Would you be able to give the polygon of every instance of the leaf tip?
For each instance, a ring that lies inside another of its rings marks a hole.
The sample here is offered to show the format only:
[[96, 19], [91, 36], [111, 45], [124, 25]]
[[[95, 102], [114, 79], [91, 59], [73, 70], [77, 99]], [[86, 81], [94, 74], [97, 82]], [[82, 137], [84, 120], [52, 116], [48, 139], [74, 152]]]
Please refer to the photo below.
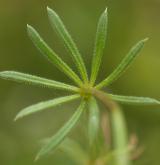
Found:
[[27, 24], [27, 31], [29, 35], [34, 29], [31, 25]]
[[156, 103], [160, 105], [160, 101], [158, 100], [156, 100]]
[[27, 24], [27, 29], [31, 29], [33, 27], [31, 25]]
[[[54, 16], [58, 17], [57, 13], [52, 9], [51, 8], [47, 6], [47, 10], [49, 18]], [[52, 19], [53, 19], [53, 18], [52, 17]]]
[[156, 99], [151, 99], [151, 103], [154, 105], [160, 105], [160, 101]]
[[106, 13], [107, 15], [108, 8], [106, 6], [104, 13]]
[[47, 11], [50, 12], [53, 10], [48, 6], [47, 7]]
[[37, 32], [36, 31], [31, 25], [27, 24], [27, 30], [29, 33], [33, 32]]
[[34, 160], [34, 162], [37, 162], [38, 161], [40, 157], [39, 158], [39, 154], [37, 154]]
[[42, 148], [37, 154], [34, 160], [35, 162], [39, 160], [43, 155], [42, 152], [41, 154]]
[[14, 122], [15, 122], [19, 119], [18, 115], [14, 118]]
[[0, 72], [0, 78], [2, 76], [3, 72]]
[[57, 15], [54, 10], [47, 6], [47, 11], [49, 16], [52, 15]]
[[146, 38], [141, 41], [146, 42], [150, 39], [148, 37]]
[[5, 78], [6, 76], [7, 73], [8, 75], [9, 71], [1, 71], [0, 74], [0, 78]]
[[16, 116], [13, 120], [15, 123], [17, 120]]
[[0, 71], [0, 76], [4, 74], [4, 73], [8, 71]]
[[16, 121], [24, 116], [20, 113], [18, 113], [14, 119], [14, 121]]

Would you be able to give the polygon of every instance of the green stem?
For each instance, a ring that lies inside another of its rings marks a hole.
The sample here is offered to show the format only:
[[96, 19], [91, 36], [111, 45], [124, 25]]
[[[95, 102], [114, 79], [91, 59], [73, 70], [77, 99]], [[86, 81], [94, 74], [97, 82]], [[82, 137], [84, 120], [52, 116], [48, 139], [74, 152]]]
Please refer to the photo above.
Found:
[[112, 131], [113, 141], [113, 146], [115, 151], [118, 151], [114, 158], [114, 165], [131, 165], [130, 157], [129, 152], [124, 152], [128, 146], [128, 136], [125, 120], [122, 112], [120, 108], [117, 103], [111, 100], [109, 96], [105, 93], [101, 91], [94, 89], [92, 90], [92, 94], [98, 98], [105, 106], [106, 108], [110, 110], [111, 116]]
[[112, 110], [111, 115], [111, 120], [113, 132], [113, 146], [115, 151], [121, 151], [116, 153], [114, 159], [114, 164], [117, 165], [129, 165], [131, 164], [129, 156], [129, 152], [128, 151], [124, 152], [128, 146], [128, 138], [126, 124], [123, 114], [120, 108], [117, 105], [117, 108]]
[[99, 152], [99, 145], [100, 147], [99, 140], [99, 121], [100, 119], [99, 108], [97, 104], [96, 99], [93, 97], [91, 97], [88, 102], [88, 112], [89, 110], [88, 119], [88, 136], [89, 144], [90, 156], [92, 160], [96, 160], [98, 156]]

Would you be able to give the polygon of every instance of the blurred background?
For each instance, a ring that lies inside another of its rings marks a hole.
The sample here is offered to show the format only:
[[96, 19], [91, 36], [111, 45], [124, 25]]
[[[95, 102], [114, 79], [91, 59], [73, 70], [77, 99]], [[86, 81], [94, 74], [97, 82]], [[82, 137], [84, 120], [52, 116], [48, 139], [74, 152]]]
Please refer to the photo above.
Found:
[[[72, 62], [62, 43], [52, 30], [47, 17], [46, 6], [53, 8], [62, 18], [66, 26], [76, 42], [82, 54], [88, 69], [89, 70], [98, 18], [107, 5], [109, 13], [109, 21], [107, 42], [100, 74], [98, 79], [99, 81], [106, 77], [121, 60], [131, 47], [138, 41], [146, 37], [150, 38], [140, 55], [134, 63], [122, 77], [111, 86], [109, 90], [117, 94], [141, 96], [147, 96], [160, 99], [160, 4], [160, 0], [93, 0], [27, 0], [0, 0], [0, 71], [7, 70], [15, 70], [61, 81], [69, 82], [71, 81], [41, 56], [28, 37], [26, 31], [26, 23], [30, 24], [36, 28], [48, 43], [70, 66], [74, 67]], [[46, 137], [50, 137], [64, 124], [74, 111], [78, 103], [73, 103], [58, 107], [53, 111], [45, 111], [25, 118], [14, 123], [13, 120], [18, 111], [30, 104], [67, 94], [56, 90], [46, 89], [0, 80], [0, 165], [30, 165], [35, 164], [34, 158], [40, 147], [40, 140]], [[160, 107], [156, 106], [123, 106], [124, 111], [130, 133], [136, 133], [140, 141], [140, 145], [144, 147], [144, 153], [139, 159], [135, 161], [135, 165], [160, 165]], [[36, 163], [38, 165], [47, 165], [51, 164], [64, 165], [70, 165], [74, 164], [67, 155], [59, 151], [52, 156], [41, 160]], [[81, 121], [69, 136], [79, 140], [83, 143], [84, 136], [81, 132]]]

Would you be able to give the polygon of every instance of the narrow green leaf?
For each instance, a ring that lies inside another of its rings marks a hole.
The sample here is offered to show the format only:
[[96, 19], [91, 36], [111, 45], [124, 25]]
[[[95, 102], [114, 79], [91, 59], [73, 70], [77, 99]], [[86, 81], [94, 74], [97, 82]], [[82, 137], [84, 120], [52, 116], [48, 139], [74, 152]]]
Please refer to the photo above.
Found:
[[[121, 151], [125, 150], [128, 146], [128, 138], [126, 125], [124, 117], [122, 112], [120, 108], [118, 106], [116, 109], [112, 109], [111, 114], [111, 119], [113, 134], [113, 144], [114, 150]], [[114, 162], [115, 165], [131, 165], [130, 157], [128, 152], [123, 152], [123, 154], [116, 153], [115, 155]]]
[[92, 97], [92, 99], [91, 97], [88, 103], [89, 113], [88, 126], [88, 128], [89, 142], [91, 146], [95, 141], [97, 137], [99, 128], [99, 109], [95, 98]]
[[44, 145], [38, 154], [36, 158], [36, 160], [50, 152], [51, 150], [54, 151], [57, 149], [57, 148], [68, 134], [75, 125], [79, 119], [84, 109], [86, 103], [83, 101], [82, 101], [79, 107], [73, 115], [65, 125], [54, 135], [46, 145]]
[[62, 71], [70, 78], [76, 83], [79, 85], [82, 85], [82, 82], [72, 69], [59, 57], [58, 56], [45, 42], [34, 28], [29, 25], [27, 25], [28, 34], [31, 39], [35, 45], [45, 57], [47, 57], [51, 63], [52, 63], [61, 71]]
[[141, 50], [144, 46], [145, 42], [149, 39], [147, 38], [145, 39], [140, 41], [133, 47], [132, 48], [126, 56], [118, 66], [109, 76], [96, 86], [96, 88], [100, 89], [101, 88], [105, 86], [108, 86], [109, 85], [119, 78], [126, 70], [131, 64], [137, 56]]
[[103, 52], [105, 45], [106, 38], [107, 32], [107, 24], [108, 20], [107, 15], [107, 7], [106, 9], [102, 14], [99, 20], [97, 30], [95, 44], [93, 58], [92, 62], [91, 75], [91, 82], [92, 86], [94, 84], [97, 77], [100, 66], [103, 53]]
[[[68, 155], [70, 158], [71, 159], [78, 165], [82, 165], [86, 164], [87, 161], [88, 163], [89, 157], [87, 153], [82, 147], [81, 145], [74, 140], [70, 138], [66, 137], [63, 141], [59, 146], [58, 149]], [[43, 146], [49, 142], [51, 138], [46, 138], [40, 141], [41, 146]], [[54, 150], [52, 153], [52, 151], [49, 153], [50, 155], [54, 154]]]
[[72, 91], [77, 92], [78, 90], [78, 88], [74, 86], [66, 84], [52, 80], [46, 79], [47, 78], [43, 78], [36, 76], [27, 74], [13, 71], [2, 71], [4, 72], [0, 72], [0, 78], [1, 78], [14, 81], [22, 83], [27, 83], [25, 84], [40, 86], [49, 88], [53, 88], [58, 89]]
[[[63, 152], [64, 152], [76, 163], [80, 165], [82, 165], [86, 164], [87, 161], [88, 163], [89, 158], [87, 152], [83, 149], [81, 145], [74, 140], [70, 138], [66, 137], [63, 141], [59, 146], [58, 149]], [[41, 146], [43, 146], [49, 142], [51, 138], [46, 138], [40, 141]], [[52, 151], [48, 154], [52, 155]], [[53, 152], [54, 154], [54, 151]]]
[[15, 120], [19, 119], [28, 115], [41, 111], [45, 109], [47, 109], [53, 107], [54, 107], [63, 103], [65, 103], [76, 99], [80, 97], [80, 95], [76, 94], [75, 95], [67, 96], [62, 97], [54, 99], [41, 102], [30, 106], [26, 108], [25, 108], [19, 112], [15, 118]]
[[55, 11], [54, 11], [48, 7], [47, 8], [48, 14], [50, 22], [52, 26], [56, 31], [60, 37], [63, 41], [65, 45], [68, 49], [70, 53], [70, 54], [74, 61], [83, 79], [83, 80], [87, 82], [88, 81], [88, 77], [85, 65], [84, 64], [83, 60], [79, 51], [76, 45], [71, 36], [67, 30], [65, 26], [60, 18]]
[[160, 101], [157, 100], [152, 98], [144, 97], [127, 96], [124, 96], [118, 95], [108, 94], [109, 97], [114, 100], [118, 102], [126, 104], [141, 105], [153, 105], [160, 104]]

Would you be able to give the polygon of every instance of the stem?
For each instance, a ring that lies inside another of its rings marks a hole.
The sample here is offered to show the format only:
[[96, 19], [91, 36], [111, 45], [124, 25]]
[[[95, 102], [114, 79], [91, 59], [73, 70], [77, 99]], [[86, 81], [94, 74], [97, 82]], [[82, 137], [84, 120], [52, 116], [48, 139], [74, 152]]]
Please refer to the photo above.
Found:
[[95, 98], [93, 97], [91, 97], [88, 101], [88, 112], [89, 110], [88, 119], [88, 135], [89, 145], [89, 149], [90, 161], [93, 163], [90, 164], [96, 164], [92, 162], [95, 162], [96, 161], [100, 153], [101, 149], [101, 140], [99, 132], [100, 124], [100, 117], [99, 108]]
[[102, 113], [101, 122], [101, 126], [105, 142], [105, 147], [108, 151], [110, 149], [111, 145], [111, 133], [110, 124], [109, 113], [106, 111]]
[[128, 146], [128, 142], [127, 131], [125, 120], [122, 112], [120, 108], [117, 103], [111, 100], [109, 96], [105, 93], [101, 91], [94, 89], [93, 88], [92, 92], [94, 96], [95, 96], [104, 104], [106, 108], [110, 110], [111, 116], [111, 121], [113, 132], [112, 130], [113, 136], [113, 146], [115, 151], [118, 151], [114, 158], [114, 165], [131, 165], [130, 156], [129, 157], [129, 152], [124, 152]]
[[[125, 120], [122, 112], [120, 108], [118, 107], [112, 111], [111, 114], [111, 118], [113, 133], [114, 150], [117, 151], [121, 151], [116, 153], [118, 154], [115, 154], [115, 160], [114, 158], [115, 164], [116, 165], [129, 165], [131, 164], [129, 154], [130, 153], [126, 150], [128, 146], [128, 141], [127, 130]], [[125, 151], [127, 152], [124, 152]]]

